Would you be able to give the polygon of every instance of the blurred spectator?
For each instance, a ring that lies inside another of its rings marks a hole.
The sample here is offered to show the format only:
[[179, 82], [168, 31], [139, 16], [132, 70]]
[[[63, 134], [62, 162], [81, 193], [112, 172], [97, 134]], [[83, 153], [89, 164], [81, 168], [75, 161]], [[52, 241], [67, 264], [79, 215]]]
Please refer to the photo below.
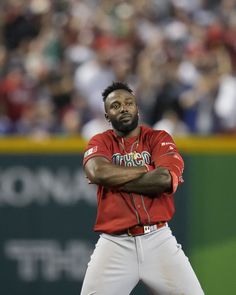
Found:
[[215, 107], [216, 115], [218, 116], [219, 120], [219, 130], [223, 132], [236, 132], [236, 77], [231, 75], [221, 77], [219, 91], [216, 100]]
[[235, 96], [236, 48], [236, 0], [196, 0], [192, 1], [162, 0], [112, 0], [60, 0], [56, 1], [44, 0], [1, 0], [0, 5], [0, 37], [1, 41], [0, 52], [0, 135], [22, 134], [41, 139], [55, 134], [63, 136], [81, 134], [86, 138], [109, 127], [104, 121], [101, 91], [114, 80], [126, 82], [134, 89], [140, 109], [140, 117], [144, 124], [152, 125], [156, 128], [166, 128], [174, 135], [184, 136], [189, 133], [209, 135], [217, 133], [236, 133], [236, 100]]
[[2, 33], [4, 41], [6, 48], [10, 50], [18, 47], [22, 43], [27, 40], [35, 38], [39, 32], [39, 20], [36, 15], [31, 13], [31, 11], [27, 11], [27, 7], [23, 1], [11, 1], [3, 1], [2, 5], [4, 8], [4, 15], [2, 29]]
[[31, 103], [32, 99], [34, 96], [34, 85], [33, 81], [29, 78], [21, 67], [15, 66], [11, 66], [7, 71], [5, 75], [0, 82], [0, 98], [1, 108], [5, 110], [6, 116], [14, 123], [18, 121], [21, 117], [24, 109], [27, 105]]
[[81, 135], [87, 140], [88, 140], [93, 136], [98, 133], [100, 133], [108, 129], [110, 129], [110, 127], [104, 116], [100, 115], [84, 124], [81, 131]]
[[70, 108], [66, 110], [62, 116], [62, 124], [60, 132], [61, 134], [69, 136], [78, 135], [81, 131], [81, 120], [80, 115], [76, 109]]
[[169, 112], [168, 110], [163, 113], [162, 119], [157, 122], [153, 125], [153, 128], [157, 130], [164, 130], [168, 132], [169, 134], [179, 136], [185, 136], [190, 133], [189, 132], [187, 125], [182, 121], [180, 119], [178, 116], [178, 114], [172, 110], [170, 111]]
[[50, 134], [55, 133], [57, 130], [55, 117], [52, 112], [54, 111], [53, 106], [51, 102], [47, 100], [39, 100], [33, 104], [26, 107], [23, 112], [23, 115], [20, 120], [17, 121], [16, 128], [18, 133], [24, 135], [28, 134], [35, 138], [46, 138], [50, 136]]
[[93, 59], [86, 62], [79, 66], [75, 72], [75, 87], [83, 96], [87, 98], [89, 106], [95, 117], [99, 112], [103, 113], [103, 105], [101, 102], [101, 94], [103, 90], [107, 85], [111, 84], [115, 77], [113, 70], [111, 66], [111, 60], [114, 49], [113, 40], [109, 38], [103, 38], [96, 39], [96, 57]]

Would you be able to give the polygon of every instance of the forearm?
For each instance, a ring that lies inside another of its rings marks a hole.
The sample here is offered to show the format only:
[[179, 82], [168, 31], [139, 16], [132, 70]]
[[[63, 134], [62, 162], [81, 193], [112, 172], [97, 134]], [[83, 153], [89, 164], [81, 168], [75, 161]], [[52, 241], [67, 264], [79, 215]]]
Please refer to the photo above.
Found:
[[135, 193], [151, 195], [151, 194], [155, 194], [155, 195], [163, 192], [167, 192], [171, 191], [172, 182], [171, 177], [171, 176], [168, 170], [164, 168], [158, 168], [156, 169], [151, 171], [143, 175], [137, 179], [133, 180], [130, 181], [121, 187], [120, 190], [127, 192], [131, 192]]
[[125, 185], [128, 182], [133, 181], [137, 179], [146, 173], [146, 168], [145, 166], [139, 167], [126, 167], [115, 165], [109, 162], [104, 163], [103, 161], [102, 165], [98, 162], [95, 163], [93, 163], [93, 167], [88, 172], [87, 170], [87, 175], [90, 180], [92, 183], [101, 185], [109, 187], [117, 187]]

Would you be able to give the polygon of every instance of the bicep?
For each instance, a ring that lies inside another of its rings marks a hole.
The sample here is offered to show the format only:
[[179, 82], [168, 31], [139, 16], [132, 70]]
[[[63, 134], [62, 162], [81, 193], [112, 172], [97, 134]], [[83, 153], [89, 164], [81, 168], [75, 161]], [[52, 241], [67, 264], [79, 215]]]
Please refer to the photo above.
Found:
[[109, 164], [110, 163], [109, 160], [104, 157], [99, 156], [95, 156], [95, 157], [90, 158], [85, 165], [84, 169], [87, 177], [89, 178], [89, 180], [93, 182], [98, 176], [99, 170], [100, 169], [105, 165]]

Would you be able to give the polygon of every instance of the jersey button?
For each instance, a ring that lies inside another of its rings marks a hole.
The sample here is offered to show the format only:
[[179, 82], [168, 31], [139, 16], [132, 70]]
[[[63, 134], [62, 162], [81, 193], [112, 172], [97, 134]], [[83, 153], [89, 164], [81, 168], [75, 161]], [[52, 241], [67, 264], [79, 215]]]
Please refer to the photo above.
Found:
[[137, 207], [140, 208], [141, 207], [138, 203]]

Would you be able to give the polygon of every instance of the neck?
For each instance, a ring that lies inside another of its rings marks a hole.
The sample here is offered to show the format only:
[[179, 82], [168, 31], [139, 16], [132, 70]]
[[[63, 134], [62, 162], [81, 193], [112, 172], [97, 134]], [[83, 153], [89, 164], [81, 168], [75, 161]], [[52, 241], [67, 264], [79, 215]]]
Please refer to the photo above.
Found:
[[140, 134], [140, 126], [137, 126], [136, 128], [129, 132], [122, 132], [115, 129], [114, 130], [115, 133], [119, 136], [124, 138], [128, 138], [132, 137], [137, 136]]

